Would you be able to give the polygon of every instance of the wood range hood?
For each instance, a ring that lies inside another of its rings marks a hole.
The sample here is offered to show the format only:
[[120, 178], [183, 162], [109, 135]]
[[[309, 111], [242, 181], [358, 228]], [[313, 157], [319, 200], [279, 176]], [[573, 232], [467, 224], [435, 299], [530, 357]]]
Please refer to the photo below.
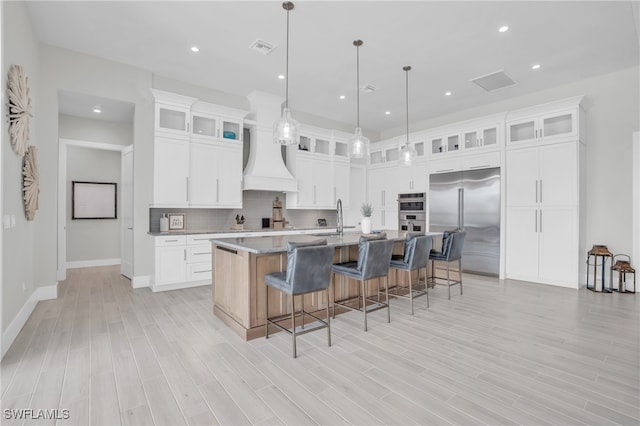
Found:
[[257, 123], [251, 129], [250, 150], [248, 162], [244, 170], [243, 179], [243, 190], [253, 190], [287, 192], [298, 192], [297, 182], [287, 168], [282, 158], [281, 145], [273, 143], [273, 125], [280, 117], [284, 98], [263, 92], [253, 91], [247, 97], [250, 103], [251, 112], [250, 116]]

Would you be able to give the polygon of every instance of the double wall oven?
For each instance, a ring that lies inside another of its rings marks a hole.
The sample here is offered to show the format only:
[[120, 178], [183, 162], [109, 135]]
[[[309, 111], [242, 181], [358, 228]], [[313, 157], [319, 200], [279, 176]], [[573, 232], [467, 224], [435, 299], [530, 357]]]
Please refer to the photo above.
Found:
[[419, 193], [402, 193], [398, 194], [398, 198], [399, 230], [406, 231], [424, 232], [426, 229], [426, 192], [421, 192]]

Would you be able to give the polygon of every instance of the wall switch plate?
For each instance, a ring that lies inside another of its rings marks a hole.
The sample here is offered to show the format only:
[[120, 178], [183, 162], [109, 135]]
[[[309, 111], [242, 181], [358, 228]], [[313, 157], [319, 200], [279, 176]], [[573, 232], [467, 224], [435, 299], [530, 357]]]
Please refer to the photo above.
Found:
[[11, 214], [13, 215], [10, 215], [10, 223], [11, 227], [15, 227], [16, 225], [16, 219], [15, 215]]
[[3, 218], [3, 228], [6, 229], [10, 228], [11, 226], [11, 219], [10, 215], [4, 215]]

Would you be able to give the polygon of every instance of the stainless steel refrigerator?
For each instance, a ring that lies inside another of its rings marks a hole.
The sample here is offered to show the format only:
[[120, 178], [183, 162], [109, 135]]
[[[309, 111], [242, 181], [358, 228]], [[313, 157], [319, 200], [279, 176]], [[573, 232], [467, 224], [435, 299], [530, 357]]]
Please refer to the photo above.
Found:
[[491, 168], [430, 175], [430, 188], [428, 200], [429, 212], [429, 230], [434, 232], [457, 229], [467, 231], [463, 249], [462, 262], [462, 267], [465, 272], [471, 272], [497, 276], [499, 272], [500, 248], [500, 168]]

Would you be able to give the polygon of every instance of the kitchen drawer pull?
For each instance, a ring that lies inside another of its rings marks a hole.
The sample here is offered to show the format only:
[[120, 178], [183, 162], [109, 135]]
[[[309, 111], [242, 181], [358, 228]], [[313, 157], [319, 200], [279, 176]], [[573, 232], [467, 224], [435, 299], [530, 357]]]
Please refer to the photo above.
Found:
[[237, 254], [238, 252], [239, 251], [235, 250], [220, 246], [216, 246], [216, 249], [219, 250], [227, 252], [234, 254]]
[[196, 274], [203, 273], [211, 273], [212, 271], [210, 268], [209, 270], [194, 271], [192, 272]]
[[472, 166], [468, 167], [471, 169], [475, 169], [488, 168], [491, 166], [488, 164], [484, 164], [486, 165], [480, 165]]
[[437, 170], [436, 173], [448, 172], [453, 171], [455, 170], [452, 168], [450, 169], [445, 169]]
[[201, 252], [199, 253], [193, 253], [194, 257], [196, 255], [209, 255], [212, 253], [210, 252]]
[[163, 240], [166, 242], [177, 242], [180, 240], [176, 239], [173, 239], [169, 240]]

